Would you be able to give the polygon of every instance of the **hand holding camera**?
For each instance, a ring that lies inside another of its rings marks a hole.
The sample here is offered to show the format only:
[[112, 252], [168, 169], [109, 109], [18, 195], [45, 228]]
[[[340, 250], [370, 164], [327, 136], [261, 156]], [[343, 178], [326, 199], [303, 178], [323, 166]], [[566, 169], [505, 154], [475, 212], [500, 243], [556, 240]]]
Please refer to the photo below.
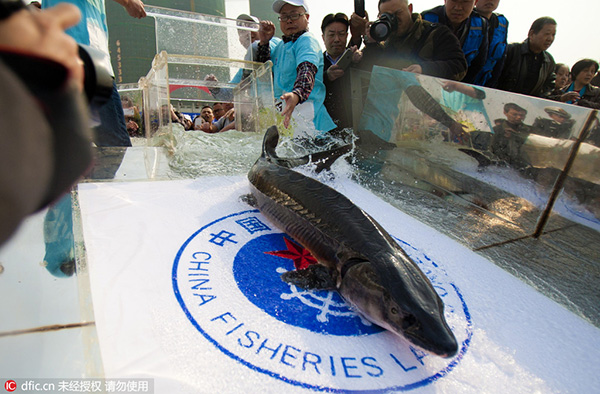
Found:
[[81, 18], [81, 14], [78, 8], [72, 4], [62, 3], [52, 8], [39, 12], [30, 12], [22, 2], [23, 8], [14, 12], [0, 24], [0, 45], [7, 49], [11, 49], [41, 58], [49, 59], [61, 64], [69, 70], [70, 79], [76, 83], [80, 90], [83, 90], [84, 71], [82, 62], [78, 55], [78, 48], [75, 40], [66, 34], [64, 30], [77, 24]]

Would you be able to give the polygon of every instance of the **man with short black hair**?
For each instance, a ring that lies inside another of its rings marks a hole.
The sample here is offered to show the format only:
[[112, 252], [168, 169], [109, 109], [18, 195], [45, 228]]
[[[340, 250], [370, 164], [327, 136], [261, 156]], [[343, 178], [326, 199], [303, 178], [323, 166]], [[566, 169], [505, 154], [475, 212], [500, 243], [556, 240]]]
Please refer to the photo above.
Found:
[[202, 107], [200, 115], [194, 119], [194, 130], [201, 130], [207, 132], [212, 132], [210, 127], [212, 124], [214, 119], [214, 115], [211, 106], [207, 105]]
[[552, 44], [555, 37], [557, 24], [555, 20], [549, 17], [542, 17], [533, 22], [528, 34], [528, 38], [523, 43], [512, 43], [508, 45], [506, 59], [499, 82], [498, 88], [506, 91], [518, 93], [545, 98], [553, 91], [555, 76], [554, 72], [555, 62], [551, 54], [546, 51]]
[[436, 7], [421, 13], [423, 19], [434, 23], [438, 23], [447, 26], [458, 39], [467, 62], [468, 71], [462, 81], [468, 83], [475, 83], [477, 75], [479, 74], [485, 65], [488, 53], [488, 23], [486, 19], [482, 17], [474, 10], [475, 0], [444, 0], [444, 5]]
[[[397, 29], [388, 37], [384, 43], [375, 43], [370, 38], [363, 51], [363, 59], [360, 67], [370, 71], [374, 64], [406, 71], [460, 81], [464, 77], [466, 70], [466, 62], [458, 40], [449, 30], [446, 26], [425, 21], [419, 14], [413, 12], [413, 5], [408, 3], [408, 0], [379, 0], [379, 14], [387, 13], [395, 16], [397, 23]], [[352, 19], [353, 23], [361, 19], [354, 13]]]
[[[425, 21], [416, 13], [412, 13], [414, 7], [405, 0], [379, 0], [379, 16], [387, 14], [396, 21], [396, 28], [383, 43], [374, 42], [369, 34], [359, 67], [371, 72], [369, 94], [366, 98], [357, 131], [363, 133], [360, 138], [364, 139], [364, 129], [387, 141], [390, 139], [399, 113], [399, 102], [404, 94], [419, 109], [450, 129], [446, 137], [454, 141], [463, 141], [467, 137], [461, 125], [450, 117], [433, 97], [420, 84], [416, 74], [422, 74], [459, 81], [466, 73], [466, 62], [458, 40], [446, 26]], [[353, 13], [352, 22], [356, 25], [365, 19]], [[391, 68], [396, 70], [387, 70], [376, 66]], [[371, 90], [374, 85], [381, 88]]]
[[527, 115], [527, 110], [516, 104], [510, 102], [504, 105], [504, 114], [507, 119], [497, 119], [497, 125], [493, 128], [494, 134], [491, 145], [491, 150], [498, 158], [514, 168], [519, 169], [526, 168], [529, 164], [520, 149], [531, 132], [531, 126], [524, 124], [524, 121]]
[[[326, 90], [326, 95], [324, 104], [329, 114], [338, 127], [340, 129], [352, 127], [351, 96], [351, 90], [350, 71], [337, 64], [347, 47], [349, 22], [348, 17], [342, 13], [330, 14], [325, 16], [321, 24], [322, 36], [326, 49], [324, 53], [324, 82]], [[351, 49], [356, 52], [356, 46]], [[359, 51], [356, 56], [361, 56]]]

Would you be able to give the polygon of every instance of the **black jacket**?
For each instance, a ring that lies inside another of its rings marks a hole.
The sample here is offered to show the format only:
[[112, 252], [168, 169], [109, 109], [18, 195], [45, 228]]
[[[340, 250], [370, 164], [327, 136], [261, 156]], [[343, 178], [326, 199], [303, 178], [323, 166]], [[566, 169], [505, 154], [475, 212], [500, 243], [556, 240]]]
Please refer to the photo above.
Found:
[[423, 20], [420, 15], [415, 13], [412, 17], [414, 23], [410, 30], [402, 38], [394, 35], [383, 43], [367, 44], [363, 51], [363, 58], [359, 67], [368, 71], [375, 65], [398, 69], [402, 69], [413, 64], [419, 64], [422, 68], [423, 74], [438, 77], [460, 81], [465, 76], [467, 67], [465, 58], [458, 40], [446, 26], [432, 23]]
[[[600, 109], [600, 88], [591, 84], [585, 86], [585, 91], [583, 95], [577, 102], [575, 105], [596, 109]], [[557, 101], [561, 101], [560, 98], [564, 93], [566, 93], [569, 86], [568, 86], [563, 89], [556, 91], [548, 98]]]
[[536, 73], [538, 77], [533, 89], [529, 91], [525, 91], [524, 86], [528, 75], [527, 64], [527, 57], [531, 58], [535, 55], [530, 51], [528, 39], [521, 43], [512, 43], [508, 45], [506, 58], [500, 79], [498, 85], [498, 89], [518, 93], [545, 98], [549, 96], [554, 89], [555, 75], [554, 70], [555, 66], [555, 62], [553, 58], [547, 51], [543, 51], [540, 55], [542, 56], [540, 70]]
[[327, 74], [327, 70], [332, 66], [331, 62], [325, 51], [324, 56], [324, 65], [323, 80], [326, 90], [326, 94], [324, 104], [330, 116], [339, 129], [352, 127], [352, 102], [351, 97], [352, 93], [351, 80], [351, 72], [350, 68], [346, 69], [343, 76], [333, 81], [330, 81]]
[[599, 87], [588, 84], [585, 92], [577, 104], [580, 106], [588, 107], [589, 108], [600, 109], [600, 89]]
[[445, 6], [439, 6], [421, 13], [422, 17], [427, 21], [434, 22], [447, 26], [452, 33], [458, 38], [461, 49], [466, 59], [468, 68], [467, 72], [462, 81], [468, 83], [475, 83], [477, 76], [484, 66], [487, 60], [489, 44], [488, 35], [488, 21], [474, 10], [471, 14], [457, 29], [453, 29], [450, 20], [447, 18]]

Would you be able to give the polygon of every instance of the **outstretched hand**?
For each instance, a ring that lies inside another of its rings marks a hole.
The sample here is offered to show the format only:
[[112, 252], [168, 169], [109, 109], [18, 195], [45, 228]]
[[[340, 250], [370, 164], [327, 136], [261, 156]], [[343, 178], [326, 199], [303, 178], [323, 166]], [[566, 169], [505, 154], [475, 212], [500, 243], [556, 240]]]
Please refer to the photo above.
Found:
[[285, 93], [279, 98], [285, 102], [285, 107], [281, 114], [284, 116], [284, 127], [288, 129], [290, 123], [292, 114], [294, 110], [300, 99], [298, 95], [294, 93]]
[[140, 19], [146, 17], [146, 13], [144, 7], [144, 3], [140, 0], [113, 0], [122, 6], [123, 6], [129, 15], [135, 18]]
[[464, 145], [468, 143], [470, 139], [470, 135], [466, 131], [467, 127], [459, 122], [455, 122], [449, 127], [450, 135], [450, 141], [459, 143]]

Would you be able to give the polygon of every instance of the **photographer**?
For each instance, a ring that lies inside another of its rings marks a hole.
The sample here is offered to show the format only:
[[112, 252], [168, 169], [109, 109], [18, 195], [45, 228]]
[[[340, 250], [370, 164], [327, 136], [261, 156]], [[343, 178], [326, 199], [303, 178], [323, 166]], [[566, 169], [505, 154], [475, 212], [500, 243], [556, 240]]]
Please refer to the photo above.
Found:
[[0, 155], [2, 162], [0, 169], [0, 243], [6, 241], [24, 217], [54, 201], [69, 188], [91, 163], [91, 153], [86, 104], [83, 99], [82, 91], [84, 75], [82, 62], [78, 55], [78, 45], [63, 31], [79, 22], [80, 14], [76, 7], [66, 4], [42, 11], [31, 12], [20, 0], [0, 0], [0, 79], [2, 86], [0, 93]]
[[453, 142], [464, 143], [469, 139], [461, 124], [452, 119], [432, 96], [421, 86], [416, 74], [422, 74], [449, 79], [459, 80], [466, 74], [466, 62], [458, 40], [447, 27], [422, 20], [419, 14], [412, 14], [413, 6], [405, 0], [379, 0], [379, 19], [370, 24], [354, 12], [352, 16], [351, 27], [355, 31], [361, 25], [367, 28], [363, 58], [358, 66], [370, 72], [374, 66], [381, 66], [407, 72], [403, 74], [393, 70], [379, 69], [371, 74], [369, 93], [365, 101], [358, 129], [362, 139], [371, 133], [386, 141], [390, 141], [399, 113], [399, 103], [404, 93], [416, 107], [448, 128], [445, 138]]
[[[76, 42], [93, 48], [103, 55], [102, 64], [114, 78], [114, 73], [110, 60], [108, 45], [108, 30], [106, 19], [105, 0], [44, 0], [42, 6], [43, 10], [63, 3], [70, 3], [78, 7], [81, 12], [82, 20], [66, 32], [77, 41]], [[107, 103], [98, 110], [99, 125], [93, 128], [93, 141], [98, 147], [115, 146], [131, 146], [131, 141], [125, 125], [125, 119], [119, 94], [114, 80], [112, 86], [112, 93]], [[123, 6], [130, 16], [140, 19], [146, 16], [143, 3], [139, 0], [113, 0]]]
[[351, 30], [356, 31], [362, 28], [365, 33], [365, 47], [363, 51], [363, 59], [359, 67], [369, 71], [376, 65], [427, 75], [460, 81], [466, 74], [467, 67], [465, 59], [458, 40], [446, 26], [431, 23], [423, 20], [419, 14], [412, 12], [414, 7], [405, 0], [379, 0], [379, 20], [372, 23], [354, 13], [351, 18]]

